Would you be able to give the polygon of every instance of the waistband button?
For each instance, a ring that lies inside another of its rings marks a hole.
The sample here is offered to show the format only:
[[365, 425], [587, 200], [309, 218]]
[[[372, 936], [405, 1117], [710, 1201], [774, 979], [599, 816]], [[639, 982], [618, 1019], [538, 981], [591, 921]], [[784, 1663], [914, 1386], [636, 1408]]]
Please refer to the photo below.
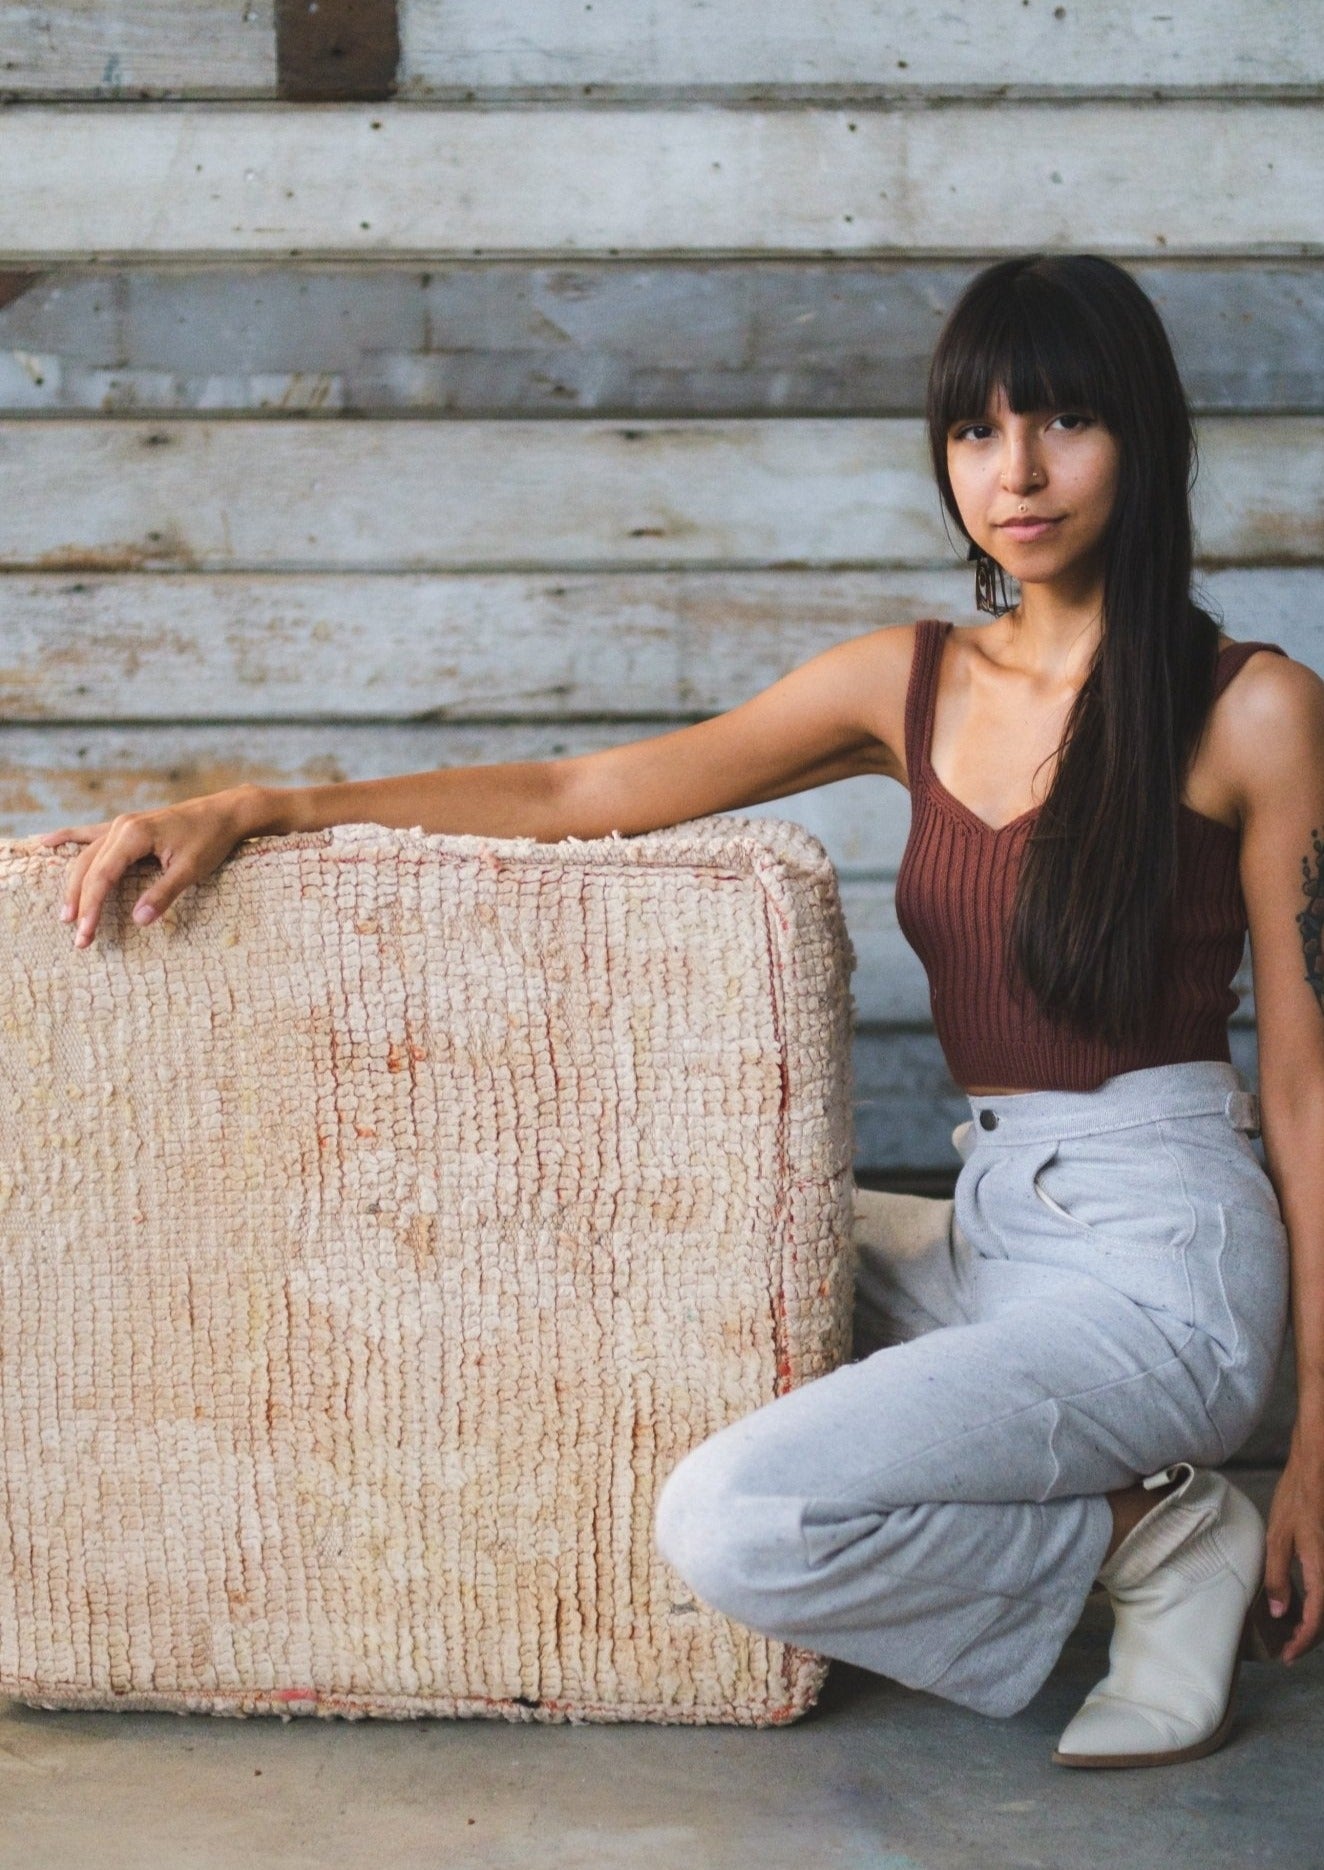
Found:
[[979, 1112], [979, 1120], [982, 1127], [988, 1130], [995, 1128], [998, 1121], [996, 1113], [986, 1108]]

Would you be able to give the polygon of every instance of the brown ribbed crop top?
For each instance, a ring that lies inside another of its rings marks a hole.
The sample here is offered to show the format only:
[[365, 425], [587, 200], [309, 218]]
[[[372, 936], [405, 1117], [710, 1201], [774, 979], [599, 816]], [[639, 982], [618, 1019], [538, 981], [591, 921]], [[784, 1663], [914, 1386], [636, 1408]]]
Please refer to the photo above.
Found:
[[[1226, 1021], [1240, 1001], [1231, 984], [1244, 952], [1248, 920], [1239, 879], [1239, 833], [1182, 803], [1179, 814], [1179, 875], [1174, 930], [1178, 965], [1160, 993], [1153, 1033], [1146, 1042], [1122, 1048], [1084, 1039], [1039, 1012], [1027, 984], [1021, 983], [1021, 1005], [1015, 1004], [1003, 981], [1004, 955], [1021, 854], [1038, 806], [997, 828], [989, 827], [946, 790], [931, 767], [929, 754], [942, 648], [952, 623], [932, 618], [918, 621], [905, 708], [905, 752], [911, 797], [911, 824], [895, 886], [896, 920], [928, 974], [932, 1016], [950, 1073], [959, 1086], [1089, 1090], [1119, 1072], [1190, 1060], [1230, 1058]], [[1226, 644], [1219, 655], [1216, 694], [1258, 648], [1287, 653], [1268, 641]]]

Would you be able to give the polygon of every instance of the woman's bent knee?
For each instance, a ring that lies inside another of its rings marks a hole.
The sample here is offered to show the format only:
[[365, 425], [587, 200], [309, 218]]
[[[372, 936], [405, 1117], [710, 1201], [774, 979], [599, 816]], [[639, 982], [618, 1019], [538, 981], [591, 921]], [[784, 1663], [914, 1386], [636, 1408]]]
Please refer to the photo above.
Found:
[[702, 1445], [683, 1458], [664, 1483], [655, 1507], [654, 1536], [658, 1551], [705, 1603], [741, 1621], [756, 1625], [799, 1587], [808, 1568], [800, 1519], [803, 1503], [797, 1496], [751, 1494], [741, 1488], [724, 1460], [709, 1456]]
[[708, 1587], [721, 1584], [723, 1529], [737, 1508], [733, 1498], [711, 1473], [711, 1464], [699, 1447], [687, 1454], [668, 1475], [657, 1498], [654, 1519], [654, 1536], [657, 1549], [666, 1560], [707, 1602], [713, 1602], [716, 1594]]

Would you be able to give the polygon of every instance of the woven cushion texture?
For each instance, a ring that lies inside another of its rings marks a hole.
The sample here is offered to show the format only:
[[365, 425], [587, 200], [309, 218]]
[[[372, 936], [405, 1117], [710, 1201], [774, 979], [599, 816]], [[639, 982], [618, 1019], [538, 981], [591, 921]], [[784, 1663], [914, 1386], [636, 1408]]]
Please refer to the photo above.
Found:
[[38, 1706], [293, 1714], [784, 1724], [815, 1703], [825, 1659], [759, 1636], [699, 1602], [652, 1545], [656, 1493], [679, 1458], [718, 1428], [849, 1358], [852, 1308], [851, 951], [831, 864], [815, 839], [792, 822], [718, 816], [638, 837], [544, 844], [359, 826], [248, 841], [145, 930], [128, 913], [157, 863], [142, 861], [109, 893], [94, 944], [79, 951], [55, 914], [74, 849], [0, 841], [0, 1694]]

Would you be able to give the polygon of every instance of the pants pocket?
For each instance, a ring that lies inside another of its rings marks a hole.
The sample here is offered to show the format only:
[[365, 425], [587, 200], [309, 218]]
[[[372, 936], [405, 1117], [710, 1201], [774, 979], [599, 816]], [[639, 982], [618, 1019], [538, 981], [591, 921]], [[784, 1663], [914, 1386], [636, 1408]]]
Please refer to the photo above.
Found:
[[1180, 1254], [1195, 1236], [1198, 1218], [1180, 1161], [1164, 1133], [1161, 1121], [1151, 1125], [1093, 1136], [1062, 1138], [1040, 1146], [1031, 1164], [1030, 1187], [1037, 1202], [1064, 1226], [1088, 1238], [1100, 1251]]
[[1087, 1224], [1072, 1214], [1048, 1192], [1041, 1179], [1042, 1167], [1033, 1177], [1032, 1185], [1035, 1193], [1042, 1203], [1052, 1212], [1070, 1225], [1090, 1231]]

